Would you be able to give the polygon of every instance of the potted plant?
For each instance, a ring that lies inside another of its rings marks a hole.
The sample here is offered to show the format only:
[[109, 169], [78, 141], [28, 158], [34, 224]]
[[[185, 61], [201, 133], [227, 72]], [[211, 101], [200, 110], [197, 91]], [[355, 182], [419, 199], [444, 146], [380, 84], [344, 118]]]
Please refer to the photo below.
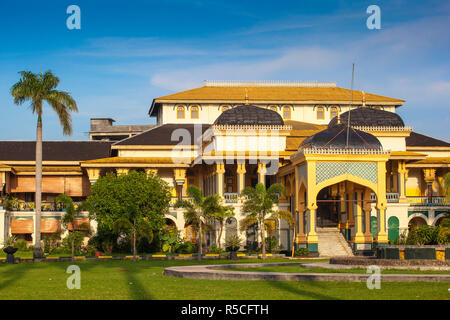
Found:
[[18, 248], [15, 247], [15, 245], [17, 238], [14, 236], [10, 236], [12, 237], [7, 237], [4, 242], [4, 246], [3, 251], [7, 254], [7, 258], [6, 262], [10, 264], [12, 264], [15, 262], [14, 255]]
[[237, 251], [240, 249], [242, 240], [241, 239], [238, 235], [232, 235], [228, 237], [227, 237], [225, 241], [225, 244], [226, 250], [230, 252], [230, 259], [233, 260], [237, 260]]

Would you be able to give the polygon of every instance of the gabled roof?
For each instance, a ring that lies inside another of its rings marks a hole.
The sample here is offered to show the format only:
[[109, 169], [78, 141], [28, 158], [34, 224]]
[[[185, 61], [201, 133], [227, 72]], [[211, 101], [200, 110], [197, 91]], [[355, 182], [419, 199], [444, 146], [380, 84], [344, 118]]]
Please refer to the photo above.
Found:
[[411, 132], [410, 136], [406, 138], [406, 146], [409, 147], [450, 147], [450, 143], [445, 141], [434, 138], [415, 132]]
[[[150, 116], [152, 116], [155, 105], [164, 102], [186, 102], [198, 103], [204, 101], [211, 101], [235, 103], [243, 103], [248, 100], [249, 103], [257, 104], [262, 102], [281, 103], [331, 103], [348, 104], [350, 97], [350, 90], [345, 88], [333, 87], [293, 87], [285, 86], [271, 87], [267, 86], [263, 87], [243, 86], [232, 87], [222, 86], [205, 86], [197, 88], [183, 91], [168, 95], [155, 98], [149, 111]], [[366, 104], [383, 104], [399, 106], [403, 104], [404, 100], [387, 97], [366, 92], [364, 97]], [[352, 90], [352, 97], [353, 103], [364, 100], [362, 91]]]
[[[166, 124], [164, 125], [160, 125], [132, 137], [114, 143], [113, 148], [120, 148], [120, 146], [153, 146], [151, 145], [160, 146], [174, 146], [178, 144], [182, 141], [179, 135], [184, 132], [180, 130], [187, 130], [190, 136], [190, 140], [183, 142], [193, 145], [197, 142], [193, 139], [199, 138], [210, 126], [209, 124]], [[178, 134], [174, 135], [174, 140], [172, 140], [172, 134], [179, 129]]]
[[[42, 146], [43, 161], [80, 161], [108, 157], [110, 154], [110, 150], [111, 142], [99, 141], [43, 141]], [[35, 161], [36, 145], [36, 141], [0, 141], [0, 161], [4, 162], [19, 161]]]

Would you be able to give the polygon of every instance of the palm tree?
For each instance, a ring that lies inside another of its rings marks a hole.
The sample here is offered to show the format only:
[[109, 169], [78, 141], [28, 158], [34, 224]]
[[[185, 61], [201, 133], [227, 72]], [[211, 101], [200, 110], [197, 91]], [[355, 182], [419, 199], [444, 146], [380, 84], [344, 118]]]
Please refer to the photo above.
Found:
[[218, 245], [218, 248], [221, 248], [221, 239], [223, 231], [224, 224], [227, 219], [228, 218], [233, 217], [235, 216], [234, 209], [233, 207], [227, 206], [219, 206], [218, 211], [214, 213], [213, 214], [214, 219], [219, 223], [219, 232], [217, 241]]
[[58, 203], [62, 203], [66, 211], [62, 219], [62, 223], [67, 230], [72, 233], [71, 241], [72, 257], [72, 261], [74, 261], [75, 251], [74, 253], [74, 249], [75, 231], [89, 231], [89, 227], [85, 224], [78, 226], [78, 229], [75, 225], [75, 217], [80, 214], [83, 210], [83, 205], [79, 205], [78, 207], [75, 207], [72, 198], [64, 194], [57, 195], [56, 202]]
[[42, 258], [40, 225], [41, 221], [42, 164], [42, 126], [43, 104], [45, 100], [57, 114], [63, 129], [63, 135], [72, 135], [72, 121], [70, 112], [78, 112], [77, 105], [75, 101], [69, 93], [55, 89], [58, 85], [60, 81], [50, 70], [42, 74], [35, 74], [29, 71], [19, 72], [21, 79], [11, 87], [11, 94], [16, 105], [21, 105], [25, 102], [30, 101], [30, 108], [33, 114], [37, 114], [36, 149], [35, 170], [36, 174], [35, 205], [36, 214], [35, 233], [35, 247], [33, 255], [36, 258]]
[[192, 185], [188, 187], [187, 192], [188, 196], [191, 197], [191, 201], [187, 200], [178, 200], [174, 207], [181, 208], [185, 208], [184, 216], [187, 223], [190, 223], [196, 226], [198, 237], [198, 256], [197, 258], [200, 262], [202, 253], [202, 229], [207, 223], [205, 222], [209, 219], [214, 217], [214, 213], [219, 212], [222, 210], [220, 203], [220, 195], [212, 195], [205, 198], [201, 189]]
[[146, 217], [138, 214], [130, 214], [130, 217], [122, 217], [116, 220], [113, 224], [113, 228], [115, 232], [119, 233], [124, 233], [130, 236], [133, 250], [133, 262], [136, 262], [137, 258], [136, 241], [146, 236], [150, 244], [153, 240], [153, 232], [151, 224]]
[[246, 198], [242, 210], [243, 214], [248, 215], [240, 221], [241, 226], [240, 228], [242, 232], [256, 223], [260, 232], [262, 251], [262, 258], [266, 259], [266, 246], [264, 234], [265, 230], [270, 228], [268, 220], [281, 219], [286, 220], [291, 227], [294, 225], [294, 220], [293, 216], [289, 211], [281, 210], [274, 211], [273, 205], [279, 203], [279, 195], [285, 192], [284, 186], [280, 184], [272, 184], [268, 189], [262, 184], [258, 184], [254, 187], [247, 187], [242, 191], [242, 195]]

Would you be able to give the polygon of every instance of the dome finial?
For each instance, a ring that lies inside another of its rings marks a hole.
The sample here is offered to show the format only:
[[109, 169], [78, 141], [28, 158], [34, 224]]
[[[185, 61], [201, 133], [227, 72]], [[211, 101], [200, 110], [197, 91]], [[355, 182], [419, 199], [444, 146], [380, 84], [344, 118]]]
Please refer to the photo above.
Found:
[[245, 105], [249, 105], [248, 96], [248, 90], [249, 89], [245, 88]]

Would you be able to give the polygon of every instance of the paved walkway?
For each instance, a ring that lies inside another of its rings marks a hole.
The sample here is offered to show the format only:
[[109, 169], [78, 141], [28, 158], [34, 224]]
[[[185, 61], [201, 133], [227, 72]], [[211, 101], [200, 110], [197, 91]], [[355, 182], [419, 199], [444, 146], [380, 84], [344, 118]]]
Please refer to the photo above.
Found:
[[[164, 273], [165, 275], [183, 278], [221, 280], [261, 280], [284, 281], [305, 281], [309, 280], [320, 281], [336, 281], [359, 282], [366, 281], [372, 274], [336, 273], [293, 273], [271, 272], [252, 272], [238, 271], [218, 270], [221, 269], [231, 269], [236, 268], [289, 265], [306, 265], [302, 263], [268, 263], [264, 264], [240, 264], [208, 265], [178, 266], [165, 268]], [[450, 282], [450, 273], [448, 274], [381, 274], [381, 281], [388, 282]], [[307, 265], [319, 266], [318, 263], [308, 263]], [[354, 268], [357, 266], [350, 266]]]

